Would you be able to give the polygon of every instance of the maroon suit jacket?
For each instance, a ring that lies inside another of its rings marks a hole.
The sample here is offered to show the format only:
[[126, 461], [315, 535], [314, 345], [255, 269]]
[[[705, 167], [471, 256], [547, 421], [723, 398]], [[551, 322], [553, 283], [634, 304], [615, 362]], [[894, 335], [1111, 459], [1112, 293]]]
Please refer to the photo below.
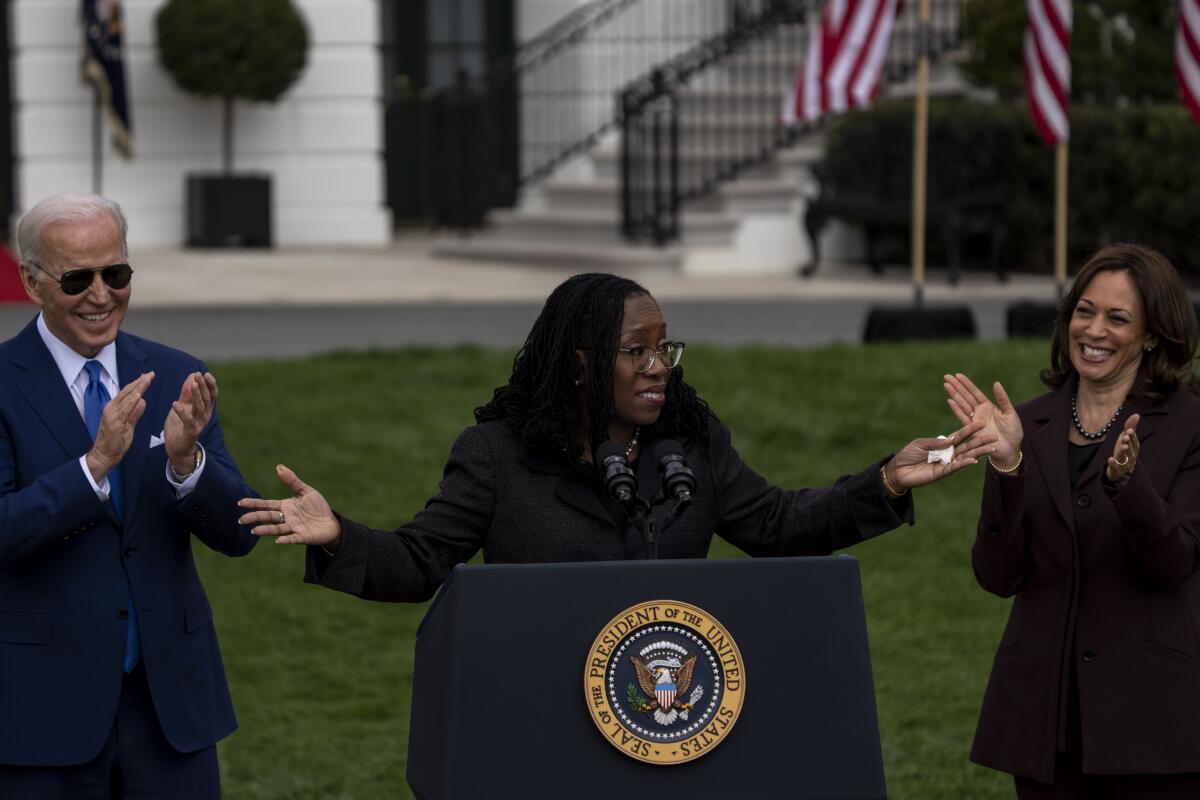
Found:
[[986, 469], [981, 515], [971, 557], [978, 581], [986, 590], [1015, 600], [988, 681], [971, 757], [978, 764], [1051, 783], [1057, 747], [1064, 738], [1071, 658], [1077, 671], [1084, 774], [1166, 774], [1200, 771], [1200, 552], [1200, 398], [1182, 390], [1161, 401], [1131, 395], [1121, 413], [1120, 424], [1133, 412], [1143, 415], [1137, 431], [1142, 444], [1138, 464], [1127, 485], [1120, 491], [1100, 479], [1121, 427], [1116, 425], [1077, 484], [1069, 484], [1068, 439], [1074, 378], [1059, 389], [1018, 407], [1025, 434], [1022, 467], [1011, 477]]

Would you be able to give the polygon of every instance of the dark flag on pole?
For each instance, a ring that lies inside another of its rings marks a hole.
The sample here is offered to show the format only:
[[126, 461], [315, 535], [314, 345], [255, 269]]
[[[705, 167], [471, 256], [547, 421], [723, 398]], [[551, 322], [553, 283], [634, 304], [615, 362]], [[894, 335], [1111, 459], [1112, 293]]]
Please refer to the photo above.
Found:
[[113, 130], [113, 144], [125, 158], [133, 158], [132, 120], [127, 95], [122, 50], [124, 24], [120, 0], [83, 0], [81, 13], [84, 35], [83, 79], [94, 86], [106, 111]]

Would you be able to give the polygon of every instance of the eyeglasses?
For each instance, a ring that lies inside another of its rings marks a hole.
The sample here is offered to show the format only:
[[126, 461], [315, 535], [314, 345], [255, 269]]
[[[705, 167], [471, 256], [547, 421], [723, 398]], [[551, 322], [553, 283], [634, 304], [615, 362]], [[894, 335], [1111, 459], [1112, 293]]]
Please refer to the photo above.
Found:
[[57, 276], [51, 273], [38, 264], [30, 261], [28, 263], [56, 280], [64, 294], [70, 296], [78, 295], [86, 291], [93, 283], [95, 273], [99, 273], [104, 283], [110, 288], [116, 290], [122, 289], [129, 285], [132, 277], [133, 271], [129, 264], [117, 264], [96, 268], [82, 268], [68, 270]]
[[625, 353], [629, 355], [636, 372], [644, 373], [652, 369], [657, 358], [661, 357], [665, 366], [668, 370], [676, 367], [681, 360], [685, 346], [685, 342], [666, 342], [658, 348], [652, 348], [645, 346], [639, 346], [631, 348], [617, 348], [618, 352]]

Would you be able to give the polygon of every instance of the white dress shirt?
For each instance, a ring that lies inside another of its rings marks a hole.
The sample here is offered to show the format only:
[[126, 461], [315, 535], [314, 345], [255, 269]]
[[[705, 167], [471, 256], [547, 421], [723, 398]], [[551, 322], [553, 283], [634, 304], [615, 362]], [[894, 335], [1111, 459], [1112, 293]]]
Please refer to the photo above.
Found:
[[[85, 419], [84, 406], [84, 393], [90, 380], [84, 367], [89, 360], [97, 360], [102, 366], [100, 378], [108, 392], [110, 398], [115, 398], [120, 389], [116, 360], [115, 342], [107, 344], [93, 359], [87, 358], [77, 353], [52, 334], [44, 322], [43, 315], [39, 313], [37, 320], [37, 329], [61, 374], [81, 417]], [[201, 461], [199, 467], [182, 481], [176, 480], [169, 459], [165, 471], [167, 480], [175, 490], [177, 498], [183, 498], [193, 490], [207, 462], [202, 445], [197, 444], [201, 447]], [[101, 503], [109, 500], [110, 486], [107, 474], [98, 484], [88, 470], [85, 453], [79, 461], [85, 476]], [[164, 435], [160, 432], [152, 441], [161, 444]], [[138, 445], [134, 442], [131, 447]]]

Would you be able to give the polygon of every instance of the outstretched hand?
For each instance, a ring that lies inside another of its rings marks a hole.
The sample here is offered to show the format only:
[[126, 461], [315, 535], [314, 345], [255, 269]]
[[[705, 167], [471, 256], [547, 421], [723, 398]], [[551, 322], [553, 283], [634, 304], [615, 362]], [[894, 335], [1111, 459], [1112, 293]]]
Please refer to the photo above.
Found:
[[993, 463], [1003, 468], [1016, 463], [1023, 438], [1023, 428], [1018, 414], [1003, 386], [998, 381], [992, 385], [996, 400], [994, 404], [965, 374], [944, 375], [944, 388], [947, 393], [949, 406], [962, 425], [972, 421], [983, 421], [985, 432], [993, 434], [997, 437], [995, 450], [991, 456]]
[[[888, 483], [899, 492], [934, 482], [977, 462], [978, 458], [992, 453], [996, 439], [995, 434], [984, 432], [985, 424], [981, 421], [971, 421], [962, 428], [945, 438], [917, 438], [901, 449], [885, 467]], [[928, 456], [931, 451], [944, 449], [953, 446], [954, 450], [951, 461], [948, 465], [939, 461], [930, 462]]]
[[255, 509], [239, 517], [239, 524], [256, 526], [250, 532], [258, 536], [275, 536], [277, 544], [297, 544], [321, 546], [334, 551], [341, 537], [341, 527], [329, 504], [319, 492], [306, 484], [289, 468], [281, 464], [276, 467], [278, 477], [293, 493], [293, 497], [280, 500], [260, 498], [245, 498], [237, 502], [243, 508]]

